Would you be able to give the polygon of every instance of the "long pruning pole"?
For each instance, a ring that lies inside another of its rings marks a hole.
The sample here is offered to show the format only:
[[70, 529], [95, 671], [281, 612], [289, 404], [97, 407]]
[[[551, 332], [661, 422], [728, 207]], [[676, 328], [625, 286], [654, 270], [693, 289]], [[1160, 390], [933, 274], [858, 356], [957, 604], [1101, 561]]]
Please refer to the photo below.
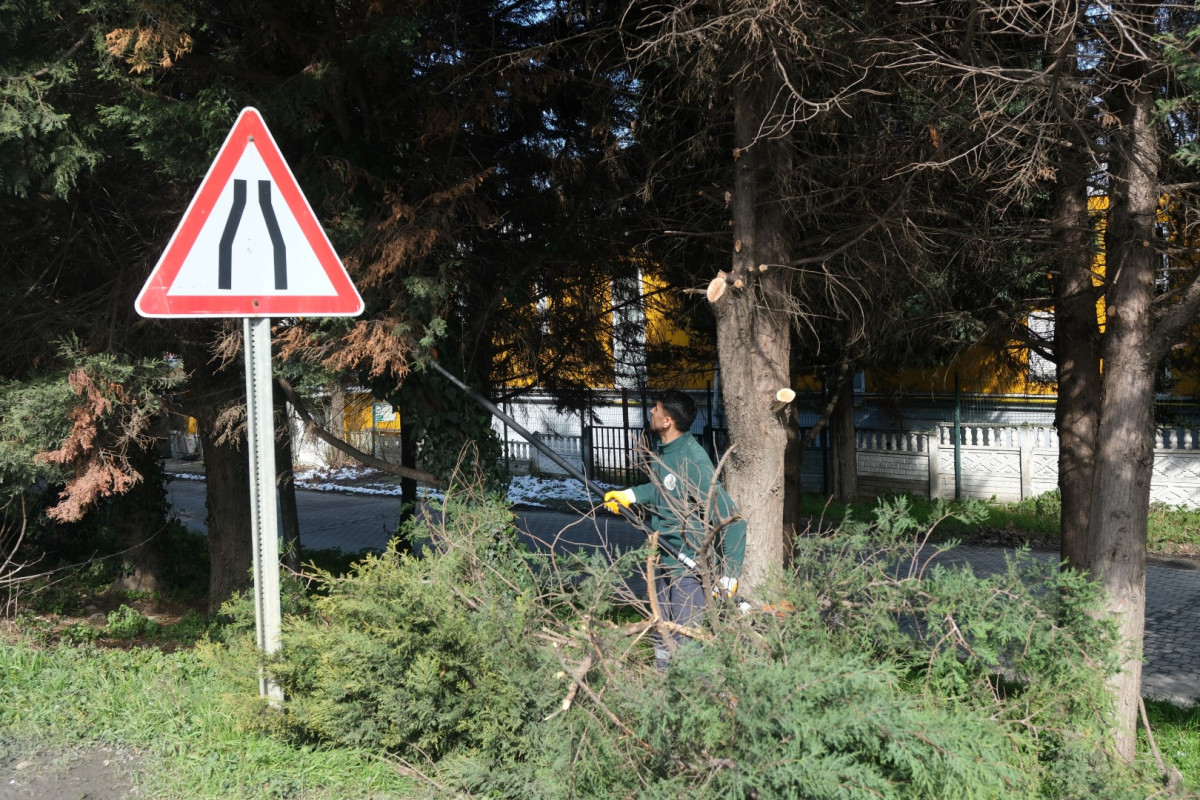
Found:
[[[590, 480], [579, 470], [546, 445], [493, 403], [451, 373], [434, 360], [429, 361], [435, 370], [467, 394], [470, 398], [503, 421], [518, 434], [572, 477], [580, 481], [587, 490], [602, 500], [606, 491]], [[619, 514], [649, 537], [652, 533], [639, 516], [626, 507], [618, 504]], [[699, 570], [699, 564], [682, 552], [673, 552], [660, 542], [658, 546], [694, 572]]]
[[[587, 490], [602, 500], [606, 491], [587, 478], [582, 471], [575, 467], [546, 445], [493, 403], [451, 373], [435, 361], [430, 361], [434, 369], [463, 391], [473, 400], [501, 420], [518, 434], [572, 477], [580, 481]], [[642, 530], [649, 532], [636, 516], [622, 508], [629, 520]]]

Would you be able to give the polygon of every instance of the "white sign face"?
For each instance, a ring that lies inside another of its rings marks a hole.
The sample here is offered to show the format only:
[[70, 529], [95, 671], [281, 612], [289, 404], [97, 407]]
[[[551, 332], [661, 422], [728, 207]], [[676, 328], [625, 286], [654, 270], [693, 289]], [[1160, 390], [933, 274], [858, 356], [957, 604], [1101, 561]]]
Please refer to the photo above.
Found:
[[396, 421], [396, 415], [395, 408], [389, 403], [375, 403], [373, 406], [373, 418], [375, 422], [385, 422], [390, 423]]
[[244, 108], [135, 304], [139, 314], [151, 317], [202, 317], [357, 316], [364, 305], [257, 110]]
[[[168, 296], [215, 295], [222, 291], [245, 295], [284, 295], [288, 294], [336, 296], [336, 291], [274, 183], [255, 143], [250, 143], [232, 173], [229, 182], [218, 197], [168, 292]], [[279, 238], [284, 251], [285, 279], [277, 283], [274, 267], [277, 243], [271, 238], [274, 231]], [[227, 262], [228, 285], [221, 285], [222, 265]], [[222, 252], [222, 241], [227, 243], [226, 252]]]

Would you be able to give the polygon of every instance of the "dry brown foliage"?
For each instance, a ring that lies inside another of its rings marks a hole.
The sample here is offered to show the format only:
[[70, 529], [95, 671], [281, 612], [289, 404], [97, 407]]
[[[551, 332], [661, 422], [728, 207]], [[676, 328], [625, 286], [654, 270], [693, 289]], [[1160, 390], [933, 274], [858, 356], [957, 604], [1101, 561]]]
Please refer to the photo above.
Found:
[[194, 42], [191, 36], [172, 21], [173, 14], [150, 13], [148, 9], [145, 15], [146, 24], [128, 28], [116, 28], [105, 34], [106, 49], [110, 56], [122, 59], [129, 67], [130, 73], [141, 74], [155, 67], [167, 69], [172, 67], [178, 59], [192, 50]]
[[401, 190], [390, 192], [385, 199], [389, 209], [387, 217], [380, 222], [359, 252], [346, 259], [360, 287], [376, 287], [387, 283], [403, 270], [434, 253], [436, 247], [446, 241], [448, 232], [463, 224], [478, 224], [491, 218], [492, 213], [475, 194], [492, 172], [488, 169], [477, 173], [453, 186], [430, 194], [417, 201], [406, 200]]
[[126, 492], [143, 477], [131, 464], [129, 460], [130, 448], [145, 444], [149, 419], [133, 399], [127, 396], [123, 387], [112, 382], [98, 382], [83, 369], [77, 369], [68, 376], [68, 383], [82, 400], [71, 412], [72, 429], [57, 450], [41, 453], [36, 457], [40, 462], [73, 466], [74, 474], [59, 495], [59, 502], [45, 511], [50, 518], [60, 522], [74, 522], [82, 518], [87, 509], [99, 499]]
[[334, 373], [347, 372], [363, 367], [371, 378], [389, 375], [399, 384], [410, 373], [409, 362], [414, 346], [410, 338], [396, 334], [400, 321], [389, 317], [357, 321], [346, 333], [335, 338], [321, 337], [304, 325], [295, 325], [276, 329], [275, 334], [279, 357], [285, 361], [294, 359], [318, 365]]

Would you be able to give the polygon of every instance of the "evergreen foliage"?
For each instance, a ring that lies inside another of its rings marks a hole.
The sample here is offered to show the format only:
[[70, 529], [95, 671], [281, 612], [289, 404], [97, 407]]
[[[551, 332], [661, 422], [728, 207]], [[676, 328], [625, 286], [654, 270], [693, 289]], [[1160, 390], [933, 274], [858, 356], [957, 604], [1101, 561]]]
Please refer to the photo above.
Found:
[[620, 576], [647, 553], [628, 554], [613, 566], [580, 558], [559, 564], [517, 546], [507, 508], [484, 498], [452, 493], [441, 513], [417, 523], [409, 535], [428, 536], [433, 545], [417, 556], [397, 549], [368, 558], [343, 578], [321, 573], [312, 609], [287, 619], [281, 657], [270, 668], [287, 693], [288, 724], [298, 733], [383, 750], [419, 767], [434, 793], [461, 791], [498, 797], [917, 798], [1145, 796], [1139, 776], [1108, 764], [1103, 679], [1113, 667], [1111, 627], [1093, 617], [1096, 590], [1075, 573], [1059, 574], [1026, 554], [1014, 558], [1004, 574], [978, 579], [966, 568], [930, 567], [926, 531], [917, 530], [904, 503], [879, 507], [876, 520], [797, 540], [795, 571], [772, 585], [773, 604], [743, 614], [728, 604], [710, 611], [694, 643], [680, 648], [665, 675], [654, 670], [648, 646], [648, 610], [622, 596]]
[[61, 13], [52, 2], [10, 2], [0, 2], [0, 102], [0, 194], [23, 198], [39, 193], [62, 199], [73, 190], [81, 174], [97, 166], [103, 155], [79, 119], [73, 119], [69, 87], [80, 82], [80, 73], [88, 68], [78, 63], [93, 50], [90, 35], [70, 23], [64, 24]]
[[[74, 338], [59, 342], [58, 369], [17, 381], [0, 382], [0, 497], [8, 499], [39, 483], [54, 486], [74, 480], [111, 481], [107, 486], [98, 485], [89, 493], [80, 493], [79, 499], [86, 503], [111, 493], [113, 476], [129, 473], [128, 458], [131, 448], [149, 446], [149, 421], [160, 409], [160, 394], [180, 380], [162, 360], [133, 361], [110, 354], [88, 354]], [[88, 475], [103, 470], [104, 476]]]
[[287, 621], [284, 660], [273, 669], [290, 699], [289, 710], [299, 726], [318, 735], [388, 750], [411, 760], [476, 754], [501, 763], [529, 757], [537, 729], [529, 724], [545, 715], [554, 702], [551, 664], [545, 651], [528, 645], [543, 621], [530, 571], [521, 569], [518, 551], [513, 546], [512, 513], [499, 504], [485, 503], [468, 512], [452, 493], [443, 510], [448, 524], [465, 525], [448, 538], [439, 531], [435, 541], [446, 546], [442, 555], [417, 556], [404, 552], [397, 541], [385, 554], [364, 558], [347, 577], [320, 574], [322, 594], [313, 600], [312, 614]]
[[57, 445], [70, 431], [70, 423], [65, 411], [75, 396], [62, 375], [44, 375], [21, 382], [7, 381], [0, 387], [0, 408], [4, 409], [0, 421], [0, 484], [6, 498], [23, 491], [40, 480], [65, 481], [65, 473], [60, 466], [40, 464], [34, 459], [36, 455]]
[[507, 486], [510, 477], [504, 471], [500, 439], [491, 424], [491, 416], [466, 394], [433, 370], [427, 368], [410, 374], [399, 391], [394, 393], [395, 402], [402, 409], [416, 409], [404, 417], [405, 435], [411, 437], [423, 467], [438, 477], [450, 481], [463, 461], [464, 453], [469, 453], [489, 489], [502, 492]]

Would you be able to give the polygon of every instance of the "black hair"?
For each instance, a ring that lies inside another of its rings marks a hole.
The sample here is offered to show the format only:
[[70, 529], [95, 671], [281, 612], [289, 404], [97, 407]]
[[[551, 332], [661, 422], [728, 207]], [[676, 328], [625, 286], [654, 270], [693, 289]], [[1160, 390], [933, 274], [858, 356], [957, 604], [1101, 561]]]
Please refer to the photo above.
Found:
[[675, 423], [677, 429], [683, 432], [690, 432], [693, 423], [697, 415], [696, 403], [692, 397], [676, 389], [670, 389], [662, 392], [656, 396], [655, 400], [672, 419]]

